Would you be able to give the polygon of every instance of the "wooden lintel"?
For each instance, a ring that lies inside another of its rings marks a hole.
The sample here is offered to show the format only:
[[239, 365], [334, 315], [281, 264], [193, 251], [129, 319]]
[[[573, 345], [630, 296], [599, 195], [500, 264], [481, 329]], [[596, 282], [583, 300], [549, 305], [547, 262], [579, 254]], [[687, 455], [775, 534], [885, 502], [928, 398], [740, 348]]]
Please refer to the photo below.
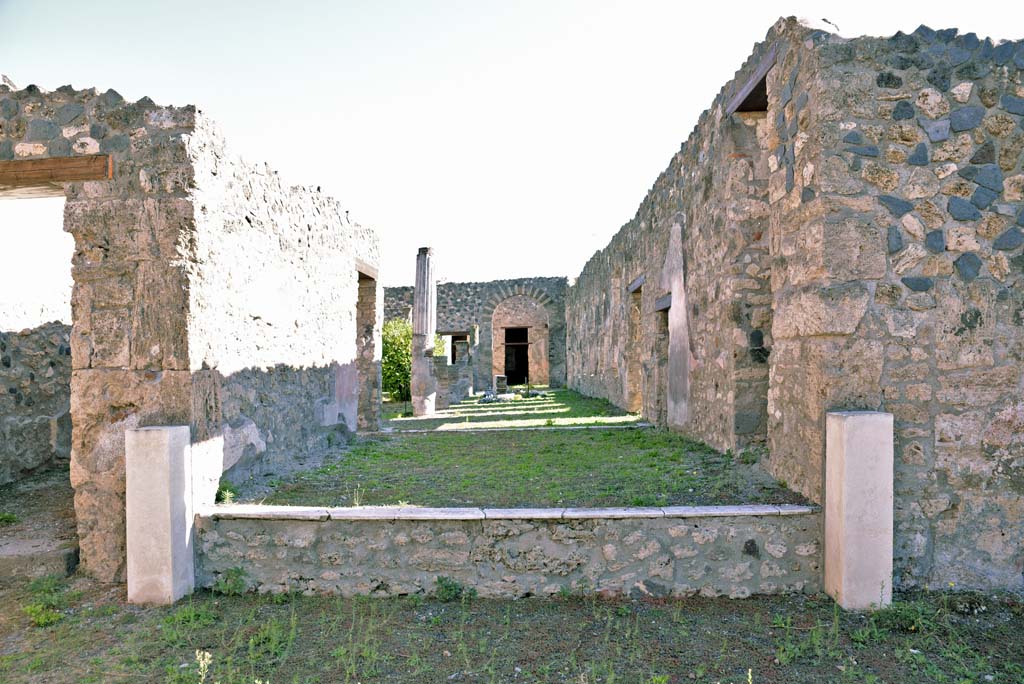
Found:
[[379, 272], [378, 268], [357, 257], [355, 261], [356, 270], [360, 277], [359, 280], [368, 279], [377, 280], [379, 277]]
[[669, 293], [656, 299], [654, 305], [654, 311], [663, 311], [667, 310], [671, 307], [672, 299], [672, 295], [673, 294]]
[[63, 194], [61, 183], [72, 182], [108, 180], [113, 179], [113, 159], [108, 155], [86, 155], [86, 156], [0, 161], [0, 195], [11, 197], [31, 197], [50, 196]]
[[639, 289], [644, 285], [645, 281], [645, 275], [641, 275], [630, 283], [627, 289], [628, 293], [632, 293]]
[[725, 114], [730, 115], [737, 111], [746, 99], [754, 90], [763, 78], [764, 79], [770, 69], [775, 65], [778, 49], [778, 43], [772, 45], [768, 51], [759, 63], [757, 68], [740, 89], [729, 101], [725, 109]]

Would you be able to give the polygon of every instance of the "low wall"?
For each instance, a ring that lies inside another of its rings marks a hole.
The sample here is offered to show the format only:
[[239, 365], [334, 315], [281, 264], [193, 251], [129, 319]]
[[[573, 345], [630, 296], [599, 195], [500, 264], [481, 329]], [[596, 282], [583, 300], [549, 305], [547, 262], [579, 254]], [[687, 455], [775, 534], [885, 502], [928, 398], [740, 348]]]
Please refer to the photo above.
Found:
[[198, 515], [196, 523], [196, 585], [210, 588], [225, 571], [238, 567], [244, 571], [248, 588], [261, 592], [297, 591], [346, 595], [398, 595], [431, 592], [439, 575], [476, 589], [482, 597], [515, 597], [591, 591], [638, 596], [723, 595], [739, 599], [754, 594], [819, 591], [822, 585], [821, 520], [817, 508], [802, 506], [755, 506], [600, 509], [433, 509], [400, 507], [328, 508], [235, 505], [214, 507]]

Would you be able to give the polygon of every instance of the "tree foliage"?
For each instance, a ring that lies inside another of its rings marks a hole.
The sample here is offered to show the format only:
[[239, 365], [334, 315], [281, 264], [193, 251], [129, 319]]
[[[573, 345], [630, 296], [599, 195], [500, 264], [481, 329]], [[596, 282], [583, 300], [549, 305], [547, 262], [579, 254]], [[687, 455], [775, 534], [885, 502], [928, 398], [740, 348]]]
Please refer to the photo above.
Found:
[[393, 401], [410, 401], [412, 338], [412, 327], [409, 321], [402, 319], [392, 319], [384, 323], [382, 330], [382, 382], [384, 391], [389, 393]]

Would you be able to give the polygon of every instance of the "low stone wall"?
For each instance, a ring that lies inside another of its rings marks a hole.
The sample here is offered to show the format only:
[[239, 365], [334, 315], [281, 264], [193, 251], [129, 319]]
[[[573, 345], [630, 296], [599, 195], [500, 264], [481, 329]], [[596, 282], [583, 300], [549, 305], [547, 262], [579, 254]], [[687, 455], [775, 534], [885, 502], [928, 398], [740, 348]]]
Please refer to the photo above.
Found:
[[0, 332], [0, 486], [52, 466], [62, 464], [66, 467], [70, 456], [71, 442], [70, 391], [71, 365], [70, 326], [59, 321], [17, 332]]
[[803, 506], [755, 506], [600, 509], [432, 509], [403, 507], [319, 508], [233, 505], [215, 507], [197, 516], [196, 585], [210, 588], [228, 569], [242, 568], [248, 588], [261, 592], [301, 591], [311, 593], [384, 596], [433, 592], [438, 576], [447, 576], [489, 598], [555, 594], [563, 590], [649, 596], [722, 595], [737, 598], [758, 594], [819, 591], [822, 585], [821, 518], [816, 508]]

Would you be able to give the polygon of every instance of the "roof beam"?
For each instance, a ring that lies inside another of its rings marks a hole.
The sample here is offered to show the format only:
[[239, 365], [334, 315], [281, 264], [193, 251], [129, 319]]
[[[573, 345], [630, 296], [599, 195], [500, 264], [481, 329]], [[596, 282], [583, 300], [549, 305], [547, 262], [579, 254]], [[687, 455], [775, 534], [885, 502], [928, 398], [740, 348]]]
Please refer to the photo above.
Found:
[[55, 157], [39, 159], [0, 161], [0, 198], [23, 198], [57, 196], [64, 196], [63, 183], [70, 182], [109, 180], [113, 178], [113, 159], [108, 155], [88, 155], [72, 157]]

